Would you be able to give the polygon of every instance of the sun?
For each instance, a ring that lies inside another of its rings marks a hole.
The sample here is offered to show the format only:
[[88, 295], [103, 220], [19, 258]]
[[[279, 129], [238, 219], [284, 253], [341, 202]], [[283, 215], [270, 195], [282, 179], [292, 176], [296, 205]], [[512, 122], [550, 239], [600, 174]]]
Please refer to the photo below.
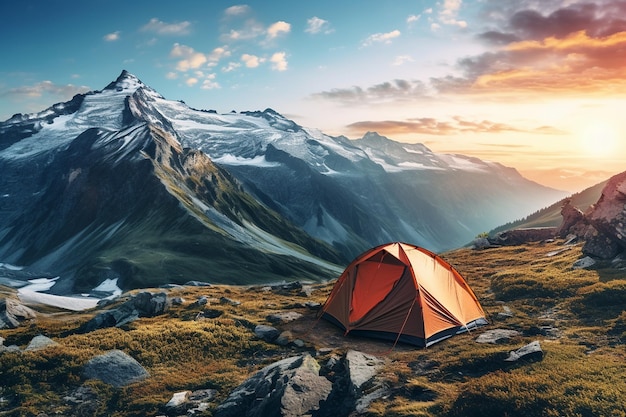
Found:
[[617, 150], [619, 144], [620, 134], [619, 130], [614, 125], [604, 122], [598, 121], [594, 121], [582, 127], [577, 136], [578, 136], [580, 151], [589, 156], [598, 157], [605, 157], [612, 156]]

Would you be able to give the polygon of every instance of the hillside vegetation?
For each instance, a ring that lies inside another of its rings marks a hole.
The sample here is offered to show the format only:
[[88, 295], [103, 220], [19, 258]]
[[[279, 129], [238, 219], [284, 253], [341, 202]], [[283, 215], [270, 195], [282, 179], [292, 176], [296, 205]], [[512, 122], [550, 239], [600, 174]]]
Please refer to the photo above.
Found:
[[556, 227], [560, 226], [563, 220], [561, 213], [561, 209], [567, 199], [571, 200], [571, 205], [578, 208], [584, 212], [592, 205], [597, 202], [602, 193], [602, 191], [608, 182], [607, 180], [572, 195], [538, 211], [522, 219], [511, 222], [498, 227], [490, 231], [491, 236], [492, 235], [502, 231], [518, 228], [547, 227]]
[[[170, 297], [183, 297], [184, 303], [174, 306], [163, 316], [140, 319], [121, 328], [100, 329], [84, 335], [74, 331], [97, 312], [70, 313], [41, 308], [37, 319], [17, 329], [0, 331], [5, 346], [15, 344], [23, 348], [35, 335], [44, 334], [59, 344], [43, 350], [31, 352], [0, 352], [0, 416], [75, 415], [112, 416], [157, 416], [175, 392], [210, 388], [218, 391], [204, 415], [208, 415], [235, 387], [259, 369], [279, 359], [307, 351], [320, 358], [354, 349], [386, 359], [382, 375], [390, 386], [392, 394], [371, 404], [368, 416], [570, 416], [626, 416], [626, 374], [624, 341], [626, 337], [626, 270], [572, 270], [572, 265], [581, 255], [579, 246], [567, 247], [560, 241], [484, 250], [462, 249], [442, 254], [468, 281], [486, 311], [490, 324], [468, 334], [459, 335], [425, 349], [381, 341], [348, 337], [325, 321], [317, 321], [316, 312], [306, 302], [325, 302], [333, 283], [312, 284], [310, 296], [299, 290], [273, 290], [267, 287], [220, 286], [165, 289]], [[95, 380], [85, 381], [80, 370], [91, 357], [118, 348], [133, 357], [151, 373], [148, 379], [119, 389]], [[253, 335], [256, 324], [268, 324], [268, 314], [293, 310], [304, 315], [298, 320], [276, 326], [305, 342], [303, 347], [270, 345]], [[538, 339], [544, 352], [543, 360], [503, 365], [508, 352]], [[521, 334], [502, 344], [479, 344], [474, 341], [484, 331], [499, 328], [517, 330]], [[85, 410], [64, 399], [83, 384], [97, 395], [98, 401]], [[201, 296], [208, 296], [209, 304], [202, 306], [195, 302]], [[223, 303], [222, 296], [242, 303]], [[3, 295], [10, 295], [14, 290], [2, 288]]]

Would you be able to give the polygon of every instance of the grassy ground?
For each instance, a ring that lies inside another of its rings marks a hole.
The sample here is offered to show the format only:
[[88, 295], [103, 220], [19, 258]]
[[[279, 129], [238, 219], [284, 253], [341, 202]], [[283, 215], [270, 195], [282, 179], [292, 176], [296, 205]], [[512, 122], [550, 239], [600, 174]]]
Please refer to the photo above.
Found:
[[[626, 374], [624, 341], [626, 337], [626, 271], [594, 270], [572, 270], [571, 265], [580, 255], [579, 246], [548, 256], [563, 247], [560, 242], [476, 251], [464, 249], [443, 254], [466, 278], [478, 296], [490, 322], [486, 329], [504, 328], [517, 330], [521, 334], [503, 345], [479, 344], [474, 341], [483, 329], [457, 336], [425, 349], [373, 340], [348, 337], [327, 322], [316, 320], [315, 311], [303, 305], [308, 301], [324, 302], [333, 284], [315, 284], [310, 297], [302, 296], [298, 290], [281, 293], [257, 287], [216, 286], [210, 287], [190, 287], [168, 290], [171, 297], [181, 297], [186, 301], [160, 317], [139, 320], [122, 329], [103, 329], [87, 334], [70, 333], [96, 313], [72, 314], [46, 310], [33, 322], [14, 330], [0, 330], [6, 345], [15, 344], [24, 347], [34, 335], [45, 334], [60, 344], [40, 352], [0, 353], [0, 415], [35, 416], [41, 412], [64, 415], [70, 412], [70, 406], [63, 398], [82, 384], [88, 384], [99, 396], [98, 407], [90, 414], [105, 416], [156, 416], [175, 391], [215, 388], [219, 394], [210, 407], [215, 407], [235, 387], [258, 369], [278, 359], [306, 351], [331, 348], [337, 353], [355, 349], [384, 357], [387, 363], [382, 375], [391, 383], [392, 395], [371, 405], [369, 416], [626, 416]], [[111, 349], [121, 349], [139, 361], [151, 373], [149, 379], [118, 390], [96, 381], [83, 381], [81, 367], [92, 357]], [[258, 340], [252, 332], [256, 324], [268, 324], [267, 315], [286, 310], [303, 313], [302, 319], [276, 327], [289, 331], [306, 343], [303, 348], [277, 346]], [[508, 352], [538, 339], [545, 353], [542, 361], [505, 366], [502, 361]], [[212, 310], [218, 318], [194, 320], [200, 311]], [[220, 303], [221, 296], [240, 301], [240, 306]], [[209, 305], [199, 306], [193, 302], [202, 295], [210, 299]], [[506, 306], [512, 311], [513, 317], [500, 317]]]

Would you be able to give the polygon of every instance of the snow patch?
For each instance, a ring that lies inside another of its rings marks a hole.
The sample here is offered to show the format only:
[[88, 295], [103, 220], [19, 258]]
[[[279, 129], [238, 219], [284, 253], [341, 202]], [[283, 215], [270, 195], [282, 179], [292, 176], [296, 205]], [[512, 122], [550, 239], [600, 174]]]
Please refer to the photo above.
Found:
[[112, 294], [104, 299], [110, 299], [118, 297], [122, 294], [122, 290], [118, 287], [117, 282], [118, 284], [118, 278], [113, 279], [106, 279], [96, 287], [95, 286], [94, 291], [111, 293]]
[[225, 154], [218, 158], [214, 158], [213, 162], [218, 164], [234, 166], [240, 166], [244, 165], [249, 166], [266, 167], [276, 167], [280, 166], [280, 163], [274, 162], [270, 162], [266, 160], [265, 155], [259, 155], [252, 158], [246, 158], [238, 156], [229, 153]]
[[99, 299], [90, 297], [81, 297], [61, 296], [43, 293], [38, 292], [22, 288], [18, 290], [18, 296], [21, 302], [27, 305], [40, 304], [51, 306], [72, 311], [81, 311], [96, 307]]

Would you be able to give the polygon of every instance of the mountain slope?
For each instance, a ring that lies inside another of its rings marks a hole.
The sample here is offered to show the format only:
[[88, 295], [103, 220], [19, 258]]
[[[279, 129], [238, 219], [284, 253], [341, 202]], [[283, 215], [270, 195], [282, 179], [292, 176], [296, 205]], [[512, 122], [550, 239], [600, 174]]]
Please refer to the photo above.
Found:
[[[44, 167], [26, 190], [8, 180], [3, 180], [4, 202], [18, 204], [22, 210], [6, 210], [11, 223], [4, 223], [0, 235], [0, 256], [4, 261], [62, 275], [55, 288], [56, 292], [83, 291], [94, 287], [103, 280], [119, 278], [119, 285], [130, 288], [172, 281], [183, 282], [194, 279], [235, 283], [244, 283], [257, 280], [275, 281], [291, 277], [318, 279], [333, 276], [338, 269], [327, 261], [338, 263], [343, 259], [331, 249], [312, 239], [243, 193], [227, 172], [216, 166], [203, 153], [182, 148], [168, 122], [161, 118], [149, 101], [156, 93], [144, 87], [130, 74], [124, 73], [95, 100], [96, 94], [86, 97], [78, 111], [69, 117], [60, 115], [32, 136], [6, 148], [0, 161], [3, 172], [23, 172], [28, 163]], [[89, 115], [104, 107], [109, 112], [99, 112], [96, 121]], [[81, 131], [74, 139], [70, 136]]]
[[557, 227], [561, 225], [563, 218], [561, 214], [561, 210], [567, 200], [569, 200], [571, 205], [578, 208], [584, 212], [593, 204], [597, 202], [601, 195], [603, 188], [607, 185], [608, 179], [607, 180], [560, 200], [529, 215], [524, 218], [502, 225], [490, 231], [491, 234], [516, 228], [549, 227]]
[[0, 261], [61, 276], [52, 291], [86, 291], [106, 279], [117, 279], [124, 289], [194, 279], [228, 283], [242, 283], [288, 279], [323, 279], [336, 276], [346, 262], [367, 248], [388, 241], [406, 241], [438, 251], [463, 245], [478, 233], [526, 214], [560, 198], [564, 194], [528, 181], [511, 168], [459, 155], [437, 155], [422, 145], [401, 144], [371, 132], [356, 142], [299, 126], [272, 110], [226, 114], [192, 109], [182, 102], [168, 100], [126, 71], [101, 91], [90, 92], [33, 115], [17, 114], [0, 125]]

